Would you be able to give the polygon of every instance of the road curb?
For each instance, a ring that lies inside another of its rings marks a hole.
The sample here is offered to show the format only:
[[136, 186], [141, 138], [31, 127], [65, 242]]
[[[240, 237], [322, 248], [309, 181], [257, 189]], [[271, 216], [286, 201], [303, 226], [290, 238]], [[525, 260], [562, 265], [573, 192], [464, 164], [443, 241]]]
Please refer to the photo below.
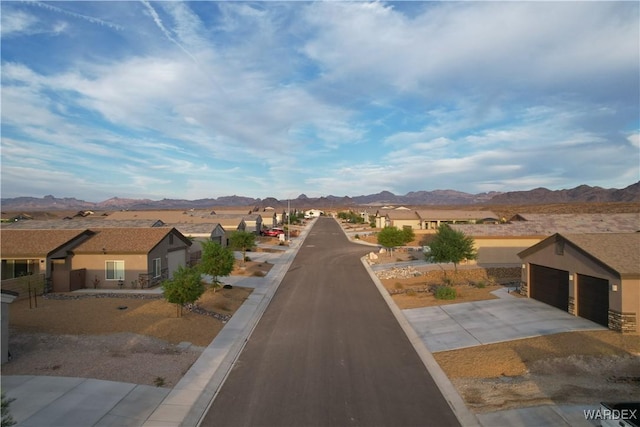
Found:
[[387, 304], [420, 358], [462, 426], [467, 427], [480, 427], [481, 425], [477, 417], [468, 409], [463, 400], [451, 382], [424, 343], [393, 300], [371, 268], [364, 256], [361, 261], [381, 295]]

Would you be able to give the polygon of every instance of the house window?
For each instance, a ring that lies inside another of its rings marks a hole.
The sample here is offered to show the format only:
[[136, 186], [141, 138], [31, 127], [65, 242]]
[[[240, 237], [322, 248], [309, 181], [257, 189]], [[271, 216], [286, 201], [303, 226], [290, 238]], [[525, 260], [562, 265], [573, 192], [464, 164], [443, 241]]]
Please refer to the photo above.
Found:
[[153, 277], [156, 278], [161, 276], [161, 258], [157, 258], [152, 260], [152, 265]]
[[117, 261], [106, 261], [106, 270], [105, 274], [106, 280], [123, 280], [125, 276], [124, 261]]
[[174, 241], [174, 236], [175, 235], [171, 234], [169, 236], [169, 244], [172, 245], [173, 245]]
[[564, 246], [565, 242], [563, 241], [557, 241], [555, 247], [555, 254], [558, 255], [564, 255]]

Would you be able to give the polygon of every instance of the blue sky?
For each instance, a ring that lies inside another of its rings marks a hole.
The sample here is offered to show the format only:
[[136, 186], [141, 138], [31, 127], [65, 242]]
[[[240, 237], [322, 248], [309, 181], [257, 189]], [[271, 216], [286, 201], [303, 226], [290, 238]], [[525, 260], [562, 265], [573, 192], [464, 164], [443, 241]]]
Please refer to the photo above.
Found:
[[99, 201], [112, 197], [193, 199], [231, 195], [289, 198], [299, 195], [362, 195], [388, 190], [398, 194], [421, 190], [452, 189], [468, 192], [571, 188], [584, 184], [620, 189], [640, 180], [640, 14], [638, 2], [116, 2], [2, 2], [2, 146], [2, 197], [53, 195]]

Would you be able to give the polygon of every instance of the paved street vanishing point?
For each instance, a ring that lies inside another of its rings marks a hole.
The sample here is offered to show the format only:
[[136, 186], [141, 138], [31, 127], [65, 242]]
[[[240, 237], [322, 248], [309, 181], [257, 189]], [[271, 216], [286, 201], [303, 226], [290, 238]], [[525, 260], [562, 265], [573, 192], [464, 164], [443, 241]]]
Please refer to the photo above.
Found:
[[202, 426], [372, 426], [376, 425], [397, 426], [459, 426], [458, 421], [360, 261], [368, 249], [349, 242], [334, 219], [320, 218], [313, 227], [270, 304], [255, 329], [203, 421]]

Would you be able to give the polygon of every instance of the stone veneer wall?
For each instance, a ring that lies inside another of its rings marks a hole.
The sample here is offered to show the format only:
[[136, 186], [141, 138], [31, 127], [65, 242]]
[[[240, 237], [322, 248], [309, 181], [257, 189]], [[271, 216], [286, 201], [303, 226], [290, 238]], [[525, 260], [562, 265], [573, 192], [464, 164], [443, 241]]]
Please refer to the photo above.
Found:
[[576, 314], [576, 310], [575, 297], [571, 296], [569, 296], [568, 307], [568, 312], [573, 315], [575, 316]]
[[633, 333], [637, 332], [637, 318], [636, 313], [623, 313], [610, 309], [608, 313], [608, 328], [623, 333]]
[[528, 297], [528, 283], [523, 281], [521, 281], [520, 288], [520, 294], [523, 296]]

